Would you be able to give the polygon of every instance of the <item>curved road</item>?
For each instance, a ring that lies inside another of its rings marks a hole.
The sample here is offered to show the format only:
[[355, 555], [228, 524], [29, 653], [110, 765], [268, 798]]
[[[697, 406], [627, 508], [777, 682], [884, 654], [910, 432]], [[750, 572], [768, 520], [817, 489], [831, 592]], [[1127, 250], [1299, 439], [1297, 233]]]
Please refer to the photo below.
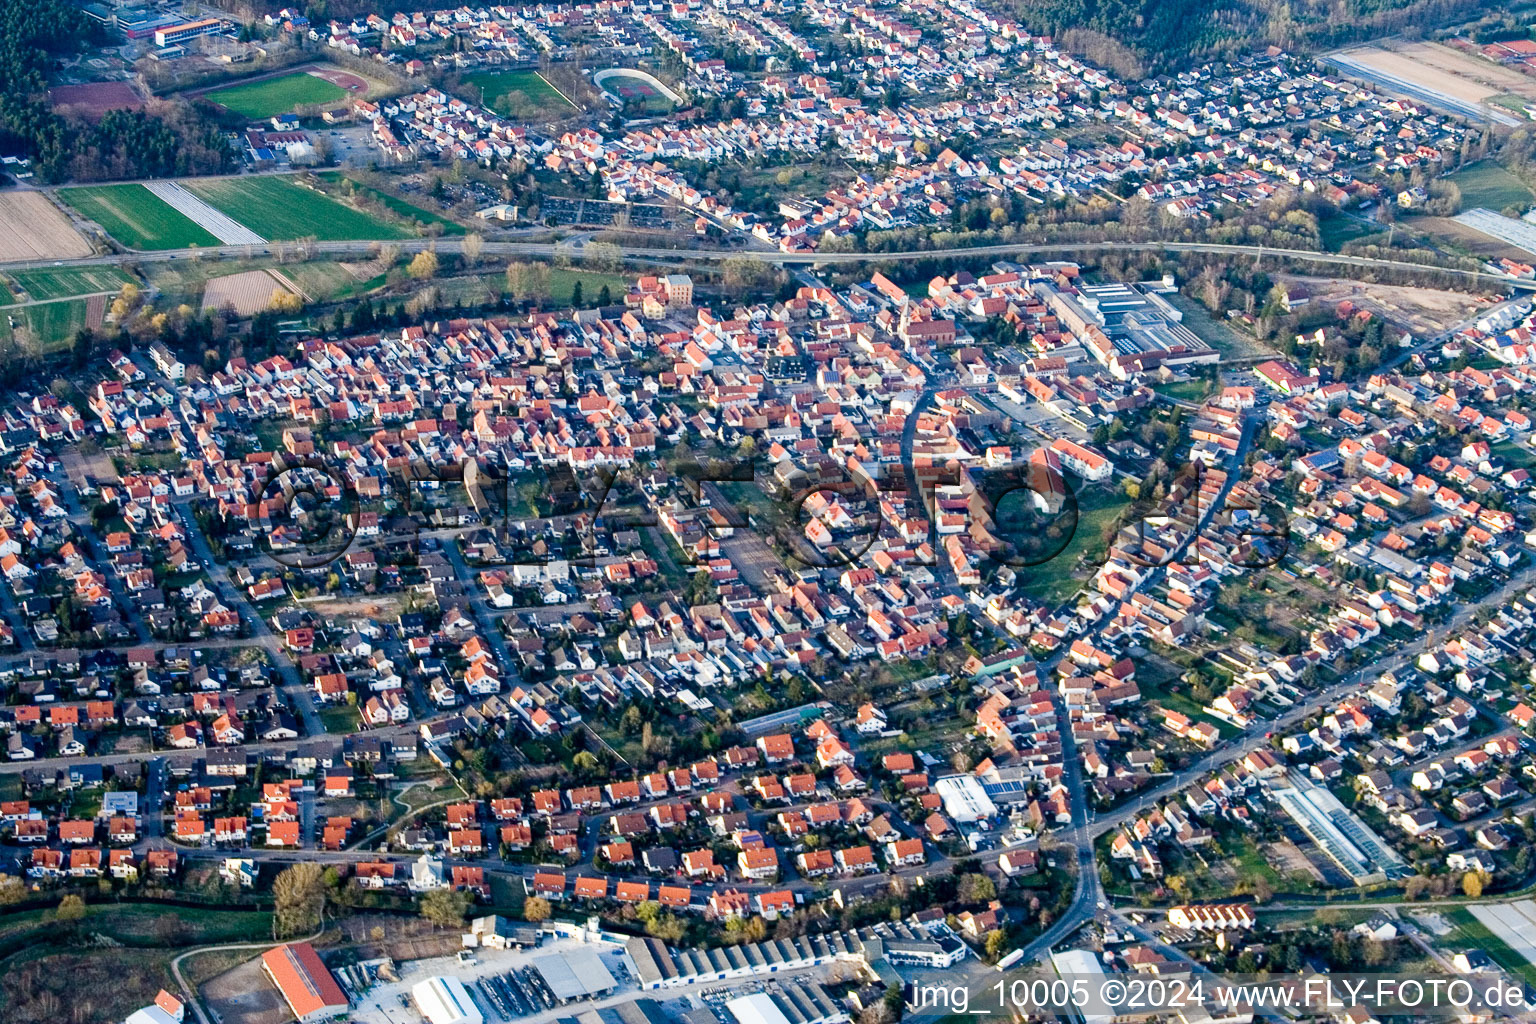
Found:
[[[240, 950], [266, 950], [273, 947], [274, 942], [260, 942], [258, 943], [236, 943], [197, 947], [181, 953], [172, 960], [170, 967], [173, 978], [182, 991], [184, 1002], [192, 1008], [199, 1024], [214, 1024], [202, 1005], [199, 993], [185, 981], [180, 969], [183, 961], [190, 957], [217, 951]], [[311, 942], [320, 937], [324, 931], [323, 925], [321, 930], [309, 936], [287, 940], [293, 942]]]

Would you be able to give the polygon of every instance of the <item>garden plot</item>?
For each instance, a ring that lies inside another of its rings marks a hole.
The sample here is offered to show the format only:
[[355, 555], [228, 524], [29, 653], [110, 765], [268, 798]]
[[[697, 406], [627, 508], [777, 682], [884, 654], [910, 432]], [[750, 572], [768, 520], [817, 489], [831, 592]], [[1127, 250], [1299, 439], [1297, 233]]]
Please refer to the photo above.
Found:
[[264, 238], [199, 198], [181, 185], [171, 182], [155, 182], [145, 186], [160, 199], [213, 235], [223, 244], [259, 244], [265, 242]]

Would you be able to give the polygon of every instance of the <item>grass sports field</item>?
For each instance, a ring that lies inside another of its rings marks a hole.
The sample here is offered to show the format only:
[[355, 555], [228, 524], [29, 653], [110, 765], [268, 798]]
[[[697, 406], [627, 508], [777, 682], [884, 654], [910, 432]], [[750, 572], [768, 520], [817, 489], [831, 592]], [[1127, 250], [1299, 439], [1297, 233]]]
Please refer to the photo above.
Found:
[[521, 119], [533, 119], [541, 117], [562, 117], [577, 109], [535, 71], [483, 71], [464, 76], [464, 82], [480, 91], [482, 103], [501, 115]]
[[292, 240], [311, 237], [321, 240], [396, 239], [412, 237], [412, 233], [400, 226], [388, 224], [284, 178], [275, 176], [192, 180], [182, 183], [192, 192], [265, 238], [272, 240]]
[[353, 188], [360, 199], [379, 203], [400, 217], [423, 224], [441, 224], [445, 235], [461, 235], [466, 233], [466, 228], [442, 216], [417, 206], [405, 200], [351, 179], [339, 172], [323, 172], [319, 176], [322, 180], [340, 186], [342, 182], [350, 180]]
[[92, 267], [49, 268], [12, 272], [10, 276], [18, 287], [25, 291], [29, 299], [38, 301], [101, 293], [116, 292], [133, 278], [117, 267]]
[[85, 217], [101, 225], [110, 235], [131, 248], [153, 250], [216, 246], [220, 243], [213, 235], [165, 203], [139, 183], [60, 189], [59, 197]]
[[241, 116], [255, 120], [265, 119], [274, 115], [291, 112], [302, 106], [331, 104], [347, 98], [348, 93], [337, 85], [305, 72], [298, 72], [290, 75], [218, 89], [205, 94], [206, 98]]

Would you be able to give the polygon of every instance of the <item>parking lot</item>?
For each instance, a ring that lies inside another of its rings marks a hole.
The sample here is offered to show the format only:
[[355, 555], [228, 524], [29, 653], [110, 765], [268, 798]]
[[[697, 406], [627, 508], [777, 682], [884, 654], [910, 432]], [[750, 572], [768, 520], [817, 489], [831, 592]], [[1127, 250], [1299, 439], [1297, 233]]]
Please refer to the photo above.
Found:
[[[564, 938], [547, 941], [535, 950], [509, 951], [482, 948], [466, 951], [466, 958], [444, 957], [397, 963], [398, 982], [375, 980], [359, 998], [351, 1014], [353, 1020], [370, 1024], [420, 1024], [424, 1019], [411, 998], [412, 987], [434, 976], [456, 976], [466, 987], [488, 1024], [516, 1021], [539, 1024], [592, 1007], [633, 998], [638, 992], [621, 947], [609, 943], [587, 944]], [[619, 986], [613, 995], [597, 1001], [574, 1001], [561, 1006], [531, 963], [535, 960], [553, 954], [581, 949], [596, 952]], [[358, 974], [354, 967], [348, 980]]]
[[662, 228], [670, 226], [673, 219], [666, 207], [658, 204], [622, 203], [588, 199], [544, 196], [540, 210], [547, 221], [564, 226], [612, 227], [624, 222], [635, 228]]
[[317, 137], [325, 138], [329, 143], [337, 163], [344, 166], [367, 167], [376, 162], [378, 153], [371, 144], [370, 130], [365, 126], [349, 126], [338, 128], [331, 128], [315, 133]]

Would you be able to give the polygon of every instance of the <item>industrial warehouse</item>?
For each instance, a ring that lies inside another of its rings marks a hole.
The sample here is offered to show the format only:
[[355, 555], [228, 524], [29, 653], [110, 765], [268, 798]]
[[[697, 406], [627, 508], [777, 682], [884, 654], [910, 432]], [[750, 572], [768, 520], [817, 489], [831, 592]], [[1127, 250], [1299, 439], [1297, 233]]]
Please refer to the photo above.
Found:
[[262, 958], [262, 970], [276, 986], [300, 1024], [309, 1024], [346, 1015], [349, 1007], [347, 998], [312, 946], [306, 942], [283, 945], [267, 951]]
[[666, 1024], [659, 1011], [651, 1002], [638, 1009], [631, 1005], [637, 996], [634, 972], [620, 944], [595, 930], [557, 922], [541, 927], [516, 924], [492, 915], [477, 919], [460, 935], [461, 947], [451, 954], [397, 960], [389, 956], [357, 961], [340, 960], [327, 972], [315, 953], [285, 953], [282, 948], [271, 950], [262, 960], [276, 962], [268, 971], [303, 1024], [319, 1024], [327, 1015], [309, 1017], [308, 987], [294, 979], [287, 961], [314, 959], [307, 969], [313, 973], [324, 972], [334, 988], [335, 1012], [356, 1024], [488, 1024], [534, 1017], [550, 1024]]
[[877, 975], [887, 972], [891, 963], [932, 968], [946, 968], [966, 958], [966, 945], [941, 921], [917, 929], [899, 921], [853, 932], [838, 932], [711, 949], [674, 949], [653, 938], [631, 938], [624, 945], [642, 989], [657, 989], [711, 982], [813, 967], [839, 961], [857, 963]]
[[1051, 311], [1081, 339], [1086, 353], [1108, 368], [1113, 377], [1122, 380], [1165, 366], [1171, 369], [1218, 362], [1220, 354], [1182, 324], [1183, 313], [1158, 293], [1167, 286], [1145, 283], [1135, 284], [1113, 283], [1080, 286], [1074, 295], [1046, 285], [1040, 291]]
[[596, 953], [588, 949], [578, 949], [567, 953], [557, 953], [537, 958], [532, 963], [555, 998], [562, 1004], [578, 999], [599, 998], [614, 992], [617, 982]]
[[846, 1024], [850, 1018], [847, 1010], [818, 984], [812, 982], [786, 987], [776, 993], [757, 992], [730, 1000], [725, 1005], [738, 1024]]
[[463, 984], [457, 977], [432, 977], [412, 987], [412, 996], [418, 1008], [431, 1024], [484, 1024], [483, 1016]]

